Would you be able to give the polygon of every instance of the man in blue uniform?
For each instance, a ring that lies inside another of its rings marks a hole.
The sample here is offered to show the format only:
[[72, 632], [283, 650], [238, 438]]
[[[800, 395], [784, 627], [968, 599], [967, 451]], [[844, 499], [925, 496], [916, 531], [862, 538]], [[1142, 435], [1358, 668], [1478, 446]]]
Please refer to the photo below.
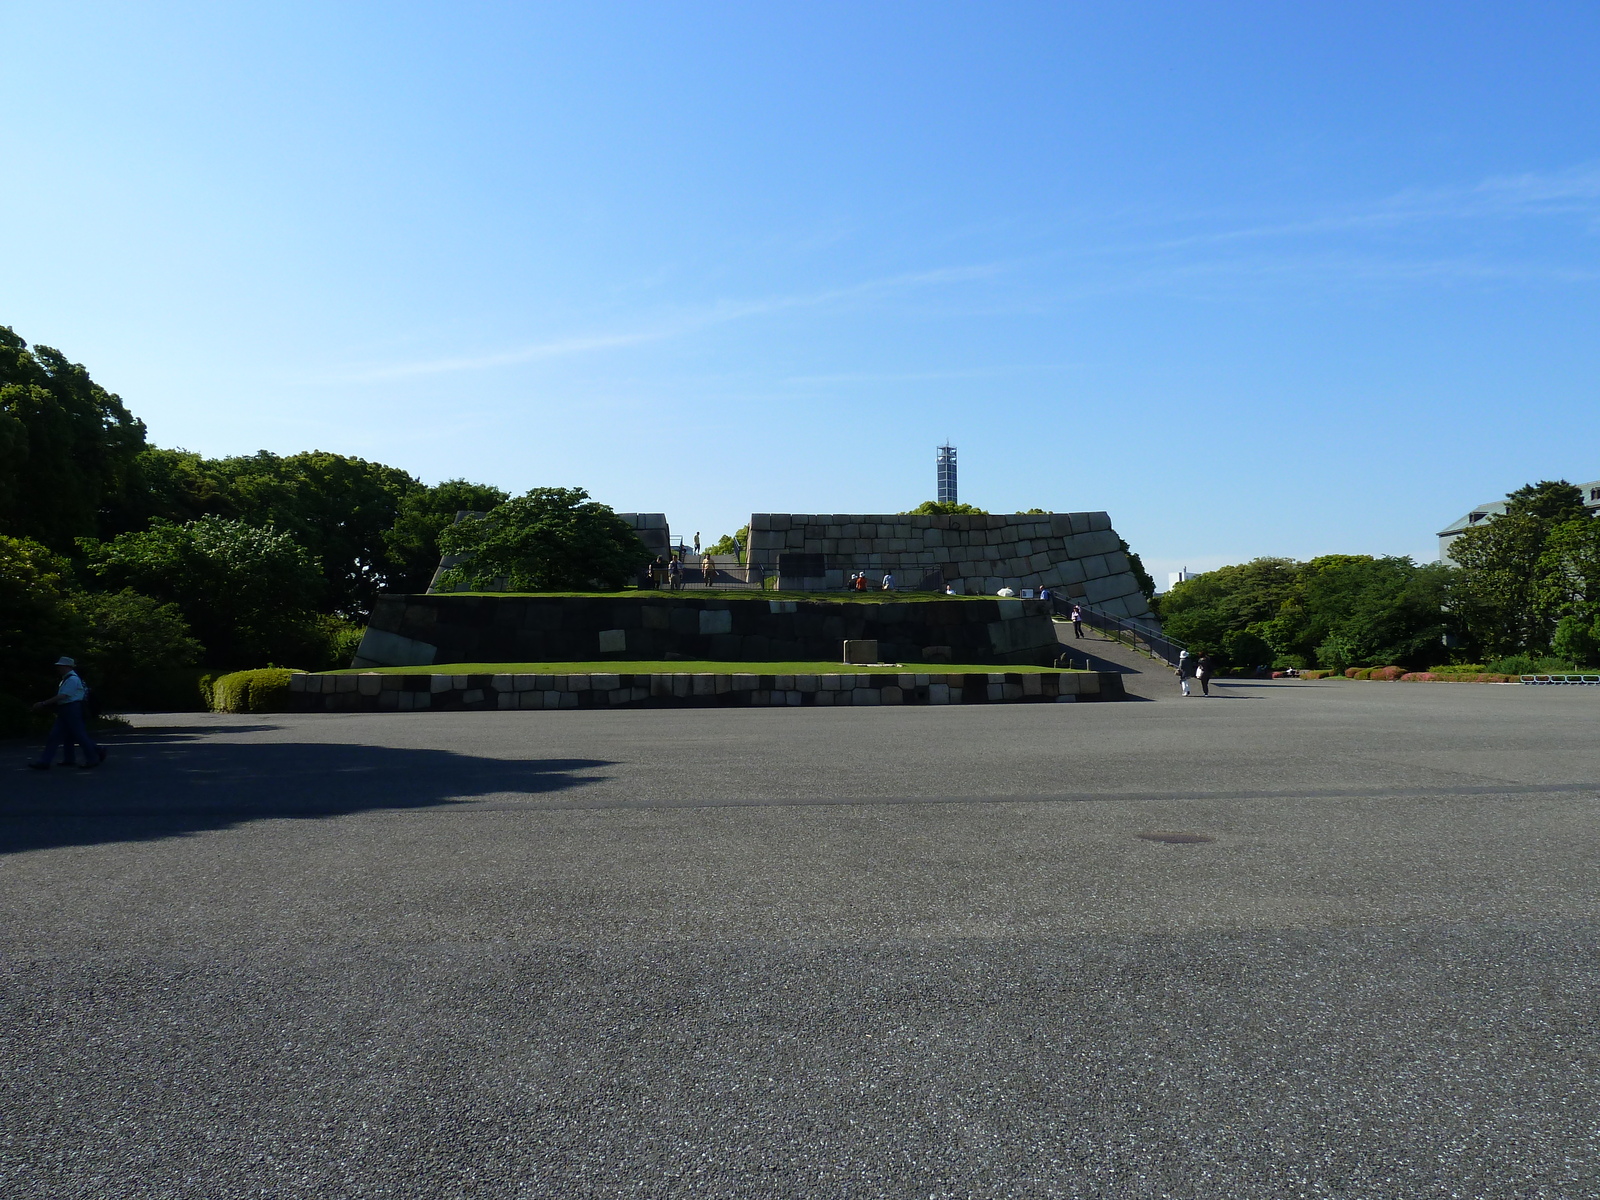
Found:
[[39, 770], [49, 770], [58, 748], [65, 744], [67, 762], [72, 761], [72, 748], [75, 743], [83, 748], [85, 759], [83, 767], [97, 767], [106, 760], [106, 751], [91, 740], [85, 726], [85, 706], [88, 690], [75, 670], [75, 660], [64, 656], [56, 661], [60, 679], [56, 695], [33, 706], [36, 711], [54, 706], [57, 718], [50, 731], [41, 758], [29, 762], [28, 767]]

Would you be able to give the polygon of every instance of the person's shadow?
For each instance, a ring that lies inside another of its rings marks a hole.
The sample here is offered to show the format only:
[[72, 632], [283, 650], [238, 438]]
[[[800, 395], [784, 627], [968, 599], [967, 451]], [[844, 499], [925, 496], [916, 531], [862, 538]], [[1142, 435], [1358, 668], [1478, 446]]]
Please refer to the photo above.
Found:
[[[214, 741], [200, 732], [147, 730], [109, 740], [110, 762], [95, 770], [56, 768], [48, 772], [19, 771], [8, 780], [0, 804], [0, 854], [64, 846], [179, 836], [264, 819], [315, 819], [380, 809], [412, 809], [468, 803], [496, 796], [514, 801], [577, 788], [594, 781], [577, 773], [613, 764], [602, 759], [490, 759], [446, 750], [348, 744]], [[229, 726], [226, 733], [268, 731], [274, 726]]]

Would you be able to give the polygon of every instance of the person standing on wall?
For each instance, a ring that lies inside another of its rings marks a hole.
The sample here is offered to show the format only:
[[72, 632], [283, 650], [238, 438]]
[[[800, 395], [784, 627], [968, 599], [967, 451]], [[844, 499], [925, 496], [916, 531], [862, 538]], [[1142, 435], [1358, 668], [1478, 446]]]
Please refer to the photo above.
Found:
[[1075, 638], [1083, 638], [1082, 625], [1083, 614], [1081, 606], [1074, 604], [1070, 614], [1070, 618], [1074, 631]]
[[72, 762], [74, 742], [83, 748], [86, 768], [99, 767], [107, 757], [106, 750], [95, 743], [88, 734], [84, 722], [84, 713], [88, 690], [77, 673], [74, 659], [64, 656], [55, 663], [60, 677], [57, 692], [53, 697], [32, 705], [37, 712], [51, 706], [56, 709], [56, 718], [48, 735], [42, 756], [27, 763], [31, 769], [49, 770], [58, 746], [65, 750], [65, 762]]

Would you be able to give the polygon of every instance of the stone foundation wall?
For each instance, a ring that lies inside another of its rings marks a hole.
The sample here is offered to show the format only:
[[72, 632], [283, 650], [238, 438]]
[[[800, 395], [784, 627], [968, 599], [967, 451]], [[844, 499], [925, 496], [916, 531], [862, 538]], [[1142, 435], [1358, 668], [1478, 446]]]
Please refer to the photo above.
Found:
[[1060, 650], [1045, 601], [984, 598], [906, 602], [788, 601], [646, 591], [636, 598], [442, 595], [380, 596], [353, 666], [423, 666], [448, 663], [471, 663], [689, 659], [711, 661], [841, 661], [843, 640], [874, 639], [883, 662], [926, 662], [929, 648], [945, 647], [950, 663], [1049, 666]]
[[819, 590], [842, 587], [850, 574], [864, 569], [875, 582], [890, 570], [901, 587], [939, 589], [949, 582], [960, 593], [991, 595], [1008, 586], [1017, 591], [1047, 587], [1113, 616], [1154, 619], [1106, 512], [969, 515], [946, 516], [753, 514], [750, 527], [750, 562], [767, 572], [780, 574], [780, 588]]
[[1121, 675], [1092, 672], [981, 673], [977, 674], [899, 673], [801, 675], [725, 674], [508, 674], [496, 675], [296, 674], [290, 681], [291, 706], [298, 711], [528, 710], [679, 706], [858, 706], [1060, 702], [1123, 699]]

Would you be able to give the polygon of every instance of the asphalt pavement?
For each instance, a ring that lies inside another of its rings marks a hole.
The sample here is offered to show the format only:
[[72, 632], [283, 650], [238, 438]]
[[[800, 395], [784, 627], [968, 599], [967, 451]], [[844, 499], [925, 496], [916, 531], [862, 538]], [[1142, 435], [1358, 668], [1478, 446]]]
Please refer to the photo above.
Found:
[[140, 717], [98, 771], [24, 772], [20, 745], [0, 783], [0, 1197], [1584, 1197], [1600, 1195], [1600, 1019], [1596, 1011], [1600, 689], [1332, 682], [1221, 684], [1212, 699], [1178, 700], [1175, 685], [1130, 703], [922, 708]]

